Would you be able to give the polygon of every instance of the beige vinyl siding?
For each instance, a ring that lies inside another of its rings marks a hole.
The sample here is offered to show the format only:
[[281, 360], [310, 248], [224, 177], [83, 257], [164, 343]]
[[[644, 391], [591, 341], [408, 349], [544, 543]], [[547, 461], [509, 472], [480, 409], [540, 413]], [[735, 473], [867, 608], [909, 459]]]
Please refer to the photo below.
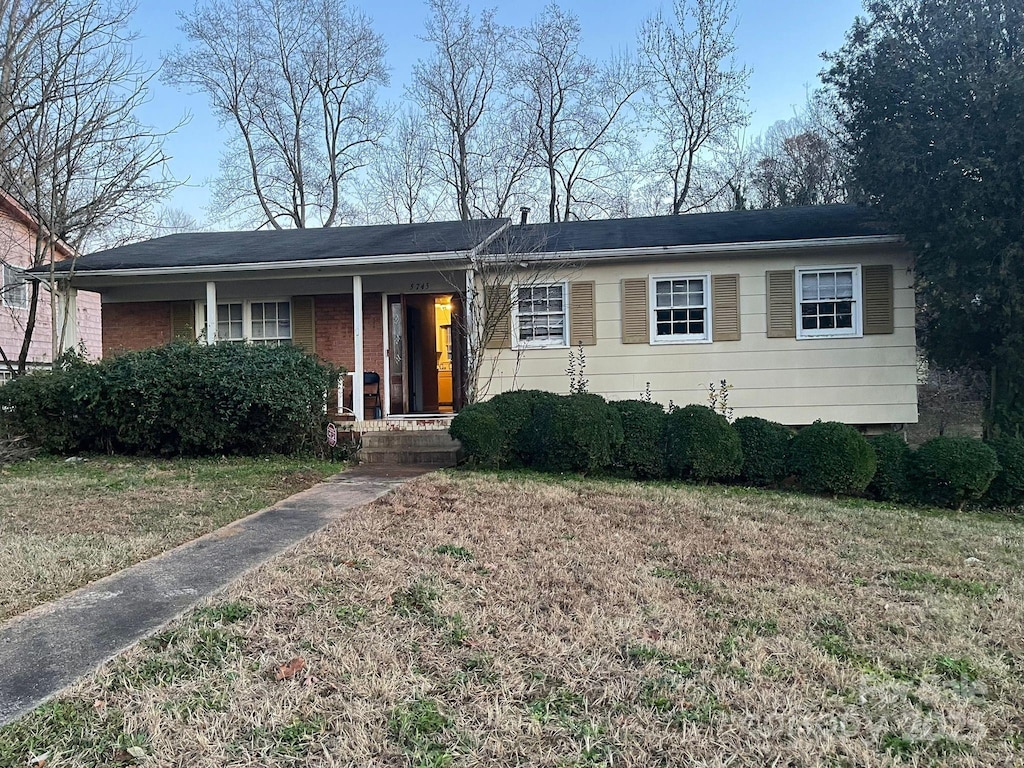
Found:
[[[819, 419], [861, 424], [909, 423], [917, 421], [914, 299], [908, 257], [902, 250], [842, 250], [756, 257], [697, 259], [660, 259], [643, 262], [607, 262], [573, 271], [573, 280], [594, 280], [597, 344], [588, 349], [586, 373], [591, 391], [612, 399], [637, 398], [649, 383], [654, 398], [664, 404], [705, 403], [708, 384], [725, 378], [734, 387], [729, 397], [736, 416], [755, 415], [793, 425], [807, 424]], [[833, 264], [894, 264], [894, 333], [835, 339], [768, 338], [766, 320], [766, 271]], [[740, 274], [740, 340], [707, 344], [623, 344], [622, 311], [622, 281], [675, 271], [682, 273]], [[497, 358], [490, 394], [511, 389], [534, 388], [566, 393], [566, 349], [502, 352]]]

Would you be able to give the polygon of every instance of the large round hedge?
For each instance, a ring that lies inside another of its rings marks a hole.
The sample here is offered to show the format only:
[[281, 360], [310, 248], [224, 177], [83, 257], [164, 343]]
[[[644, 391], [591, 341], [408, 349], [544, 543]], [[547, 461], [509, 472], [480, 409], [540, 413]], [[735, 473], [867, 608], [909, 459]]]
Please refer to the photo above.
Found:
[[460, 442], [467, 458], [471, 461], [482, 466], [496, 467], [501, 465], [505, 436], [490, 401], [468, 405], [463, 408], [454, 417], [449, 428], [449, 434]]
[[293, 346], [218, 345], [210, 346], [179, 342], [167, 346], [120, 354], [93, 364], [75, 360], [50, 371], [24, 376], [0, 389], [0, 408], [7, 406], [13, 429], [38, 437], [46, 449], [58, 452], [96, 451], [152, 455], [197, 455], [287, 453], [308, 450], [322, 444], [324, 395], [336, 386], [338, 372]]
[[916, 496], [924, 503], [959, 509], [966, 502], [979, 499], [984, 495], [999, 470], [997, 455], [993, 448], [974, 438], [940, 436], [927, 441], [913, 455], [911, 461], [911, 482]]
[[803, 490], [814, 493], [857, 495], [863, 493], [875, 473], [876, 461], [874, 452], [864, 437], [853, 427], [837, 422], [822, 422], [818, 421], [799, 430], [790, 444], [789, 463], [790, 470]]
[[590, 474], [610, 467], [614, 453], [622, 444], [623, 434], [619, 413], [600, 396], [592, 394], [573, 394], [543, 399], [536, 405], [532, 417], [520, 434], [519, 449], [528, 465], [541, 471], [558, 473], [571, 472]]
[[614, 462], [617, 467], [630, 476], [640, 479], [658, 478], [664, 474], [664, 421], [665, 415], [663, 407], [657, 403], [635, 400], [625, 400], [608, 403], [619, 412], [623, 433], [623, 440]]
[[690, 405], [673, 411], [666, 416], [666, 468], [669, 476], [681, 479], [689, 479], [703, 482], [729, 480], [739, 475], [743, 462], [743, 455], [739, 436], [724, 416], [702, 405]]
[[911, 452], [906, 442], [900, 434], [888, 432], [871, 439], [870, 443], [876, 457], [876, 471], [866, 491], [874, 498], [886, 501], [899, 502], [906, 501], [910, 495], [908, 476], [909, 463]]
[[742, 417], [734, 422], [733, 427], [739, 436], [743, 455], [743, 463], [740, 473], [740, 479], [747, 483], [758, 486], [774, 485], [782, 481], [787, 475], [787, 461], [789, 446], [794, 432], [779, 423], [756, 417]]
[[994, 503], [1009, 506], [1017, 506], [1024, 505], [1024, 437], [1003, 437], [993, 441], [991, 445], [996, 452], [1000, 468], [987, 493], [988, 499]]

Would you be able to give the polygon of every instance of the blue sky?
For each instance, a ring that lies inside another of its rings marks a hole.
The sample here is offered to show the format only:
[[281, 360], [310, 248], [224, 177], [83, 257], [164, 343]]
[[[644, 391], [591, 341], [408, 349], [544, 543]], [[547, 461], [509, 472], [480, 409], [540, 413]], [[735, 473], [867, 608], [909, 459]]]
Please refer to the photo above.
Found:
[[[822, 65], [821, 52], [838, 48], [861, 7], [861, 0], [737, 0], [737, 59], [752, 69], [748, 97], [753, 116], [749, 133], [755, 136], [777, 120], [788, 118], [804, 103], [808, 89], [816, 86]], [[145, 121], [163, 129], [172, 126], [187, 112], [192, 120], [167, 141], [172, 175], [189, 183], [177, 191], [169, 204], [183, 208], [201, 221], [205, 218], [206, 182], [215, 172], [224, 140], [203, 96], [190, 96], [156, 82], [153, 86], [152, 100], [141, 116]], [[414, 62], [428, 53], [419, 38], [427, 13], [423, 0], [349, 0], [349, 4], [366, 12], [388, 43], [392, 85], [384, 98], [399, 101]], [[580, 18], [587, 54], [600, 58], [612, 52], [634, 48], [636, 32], [643, 20], [661, 8], [670, 9], [671, 2], [659, 0], [561, 0], [562, 7], [572, 9]], [[192, 0], [140, 0], [134, 24], [139, 34], [137, 51], [151, 66], [158, 66], [162, 54], [183, 41], [176, 12], [193, 8]], [[491, 1], [470, 0], [471, 9], [496, 8], [500, 23], [521, 24], [538, 14], [548, 0]]]

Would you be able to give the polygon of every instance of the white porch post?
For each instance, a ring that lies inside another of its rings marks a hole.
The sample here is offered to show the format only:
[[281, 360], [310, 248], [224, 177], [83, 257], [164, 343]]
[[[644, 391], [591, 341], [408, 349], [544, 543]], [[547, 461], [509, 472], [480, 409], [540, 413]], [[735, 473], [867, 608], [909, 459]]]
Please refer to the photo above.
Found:
[[206, 318], [206, 344], [211, 345], [216, 344], [217, 318], [217, 298], [216, 283], [212, 281], [206, 282], [206, 304], [205, 308]]
[[353, 277], [353, 313], [354, 347], [353, 403], [353, 410], [356, 420], [360, 421], [365, 418], [364, 409], [365, 400], [363, 383], [364, 379], [363, 318], [363, 306], [362, 279], [359, 274]]
[[65, 281], [61, 281], [58, 285], [56, 292], [57, 312], [57, 325], [52, 331], [54, 335], [54, 347], [58, 355], [76, 346], [78, 341], [77, 306], [77, 288], [71, 286]]
[[381, 298], [382, 304], [381, 315], [382, 319], [383, 369], [381, 373], [383, 389], [383, 411], [382, 416], [387, 417], [391, 410], [390, 372], [389, 323], [390, 325], [388, 294], [382, 291]]

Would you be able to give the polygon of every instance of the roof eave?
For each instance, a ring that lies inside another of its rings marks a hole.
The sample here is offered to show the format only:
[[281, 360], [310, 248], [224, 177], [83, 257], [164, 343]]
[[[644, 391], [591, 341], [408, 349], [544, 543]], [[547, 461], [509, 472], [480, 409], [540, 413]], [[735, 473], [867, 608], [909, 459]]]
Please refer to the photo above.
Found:
[[[544, 252], [516, 254], [516, 260], [527, 263], [568, 260], [595, 261], [609, 259], [655, 259], [667, 256], [725, 256], [755, 252], [791, 251], [795, 250], [883, 245], [900, 245], [906, 242], [899, 235], [868, 235], [866, 236], [836, 237], [770, 241], [757, 241], [687, 245], [659, 246]], [[497, 259], [504, 254], [490, 254]]]

